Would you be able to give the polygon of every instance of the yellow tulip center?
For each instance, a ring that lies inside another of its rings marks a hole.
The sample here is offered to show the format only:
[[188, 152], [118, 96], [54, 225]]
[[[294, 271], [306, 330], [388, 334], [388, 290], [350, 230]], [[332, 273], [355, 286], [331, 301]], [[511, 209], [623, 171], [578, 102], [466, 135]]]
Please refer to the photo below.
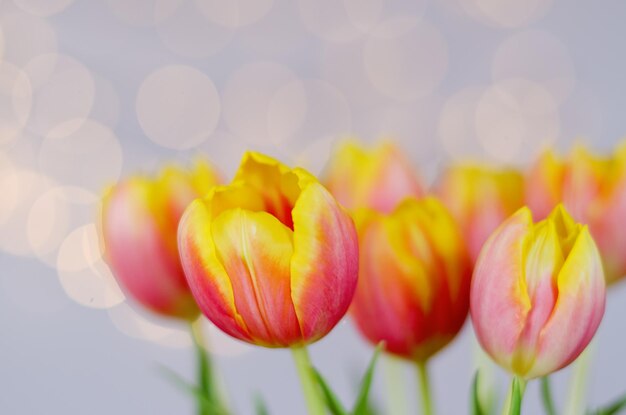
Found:
[[267, 212], [293, 231], [293, 224], [292, 211], [302, 190], [301, 178], [292, 170], [288, 170], [277, 164], [260, 163], [251, 159], [247, 163], [243, 164], [238, 173], [231, 184], [218, 189], [211, 201], [211, 210], [213, 218], [217, 217], [220, 213], [233, 208], [240, 208], [254, 212]]

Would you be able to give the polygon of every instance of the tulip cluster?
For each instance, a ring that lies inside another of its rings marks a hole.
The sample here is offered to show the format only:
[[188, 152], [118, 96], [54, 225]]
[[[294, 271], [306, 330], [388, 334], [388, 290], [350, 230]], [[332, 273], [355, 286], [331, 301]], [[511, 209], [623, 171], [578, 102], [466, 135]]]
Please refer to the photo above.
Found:
[[[293, 168], [260, 153], [246, 152], [232, 182], [222, 185], [213, 167], [203, 162], [191, 171], [168, 167], [157, 178], [135, 177], [122, 182], [107, 191], [102, 204], [101, 231], [108, 263], [127, 294], [156, 313], [192, 322], [201, 311], [218, 329], [239, 340], [265, 347], [292, 348], [311, 414], [325, 414], [324, 402], [342, 414], [325, 380], [313, 371], [305, 347], [327, 335], [347, 313], [365, 339], [419, 368], [424, 414], [433, 413], [425, 364], [456, 337], [470, 313], [479, 342], [492, 359], [522, 381], [549, 375], [573, 362], [593, 338], [604, 313], [606, 285], [626, 274], [625, 237], [616, 225], [626, 213], [626, 146], [605, 160], [577, 148], [569, 158], [561, 161], [550, 153], [544, 154], [526, 175], [519, 170], [464, 164], [447, 167], [431, 191], [399, 149], [389, 142], [368, 150], [351, 140], [334, 152], [321, 181], [302, 168]], [[367, 400], [371, 369], [366, 376], [359, 409]]]

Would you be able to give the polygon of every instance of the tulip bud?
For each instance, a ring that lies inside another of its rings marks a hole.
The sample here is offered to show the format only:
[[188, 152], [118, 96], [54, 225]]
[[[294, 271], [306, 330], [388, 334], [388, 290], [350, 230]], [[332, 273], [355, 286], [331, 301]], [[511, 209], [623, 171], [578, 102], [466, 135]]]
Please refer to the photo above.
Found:
[[439, 196], [459, 225], [465, 238], [472, 261], [476, 261], [481, 248], [488, 237], [501, 223], [523, 205], [523, 176], [516, 170], [499, 170], [471, 165], [456, 165], [446, 170], [440, 180], [437, 190]]
[[383, 143], [369, 152], [364, 149], [356, 142], [350, 141], [343, 144], [334, 155], [326, 170], [326, 186], [342, 205], [350, 209], [365, 207], [371, 208], [382, 212], [391, 212], [397, 204], [407, 197], [421, 197], [424, 192], [421, 184], [415, 172], [408, 161], [398, 149], [390, 142]]
[[431, 196], [420, 200], [406, 198], [390, 215], [367, 209], [360, 209], [355, 212], [355, 220], [359, 237], [360, 256], [359, 283], [352, 306], [351, 313], [361, 333], [374, 344], [384, 340], [388, 352], [411, 360], [423, 362], [450, 342], [461, 328], [468, 314], [471, 265], [460, 231], [453, 219], [442, 204]]
[[186, 172], [174, 167], [168, 167], [155, 179], [139, 176], [133, 177], [118, 184], [108, 190], [103, 199], [101, 215], [101, 232], [106, 260], [117, 280], [127, 294], [152, 311], [163, 315], [191, 320], [198, 316], [199, 311], [192, 296], [181, 266], [177, 245], [177, 226], [184, 210], [192, 200], [205, 193], [218, 181], [217, 173], [207, 164], [199, 162], [193, 171]]
[[352, 299], [357, 282], [358, 246], [353, 221], [331, 195], [312, 175], [300, 168], [292, 169], [266, 156], [256, 153], [246, 153], [232, 184], [215, 188], [204, 198], [195, 200], [185, 212], [179, 228], [179, 245], [183, 266], [193, 293], [203, 313], [218, 327], [231, 336], [252, 343], [269, 347], [286, 347], [302, 345], [316, 341], [328, 333], [344, 315]]
[[542, 155], [530, 171], [527, 178], [526, 202], [538, 218], [545, 217], [551, 208], [561, 201], [577, 221], [588, 225], [591, 233], [597, 243], [603, 260], [606, 279], [609, 284], [617, 281], [626, 274], [626, 233], [622, 232], [622, 223], [626, 213], [626, 145], [622, 145], [611, 157], [602, 158], [591, 154], [581, 147], [576, 147], [568, 158], [561, 160], [549, 152]]
[[528, 379], [547, 375], [568, 365], [584, 350], [597, 330], [603, 315], [605, 306], [605, 285], [600, 255], [586, 226], [575, 223], [563, 207], [559, 206], [544, 220], [534, 224], [529, 208], [524, 207], [502, 224], [489, 238], [482, 250], [475, 268], [471, 290], [471, 316], [478, 339], [482, 347], [497, 363], [517, 376]]

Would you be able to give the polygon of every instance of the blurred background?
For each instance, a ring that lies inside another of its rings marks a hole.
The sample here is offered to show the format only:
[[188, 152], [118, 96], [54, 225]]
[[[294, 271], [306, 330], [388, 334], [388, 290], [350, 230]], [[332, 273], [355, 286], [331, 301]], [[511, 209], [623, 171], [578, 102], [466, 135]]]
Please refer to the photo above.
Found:
[[[194, 365], [191, 341], [185, 327], [146, 314], [123, 296], [102, 259], [95, 224], [100, 194], [107, 185], [138, 171], [151, 172], [172, 159], [185, 163], [200, 154], [209, 157], [229, 179], [245, 149], [256, 149], [320, 173], [336, 140], [353, 135], [369, 143], [383, 137], [398, 141], [429, 183], [446, 163], [468, 158], [523, 167], [546, 145], [565, 150], [579, 139], [597, 151], [609, 151], [625, 134], [626, 60], [624, 45], [625, 1], [505, 0], [1, 0], [0, 15], [0, 414], [193, 414], [193, 401], [158, 374], [162, 364], [193, 380]], [[252, 414], [252, 395], [263, 394], [273, 414], [302, 414], [305, 409], [289, 351], [254, 348], [228, 338], [206, 323], [209, 341], [236, 413]], [[594, 343], [594, 364], [590, 377], [589, 401], [600, 405], [624, 391], [626, 289], [623, 284], [611, 289], [606, 316]], [[357, 382], [372, 351], [345, 320], [329, 336], [311, 347], [312, 358], [346, 403], [353, 401]], [[437, 406], [441, 414], [466, 414], [476, 346], [469, 321], [459, 339], [434, 359], [432, 369]], [[415, 405], [417, 387], [411, 369], [391, 365], [403, 378], [411, 405]], [[555, 375], [557, 402], [563, 402], [569, 371]], [[525, 413], [539, 413], [537, 386], [531, 385]], [[383, 406], [382, 364], [376, 378], [375, 393]]]

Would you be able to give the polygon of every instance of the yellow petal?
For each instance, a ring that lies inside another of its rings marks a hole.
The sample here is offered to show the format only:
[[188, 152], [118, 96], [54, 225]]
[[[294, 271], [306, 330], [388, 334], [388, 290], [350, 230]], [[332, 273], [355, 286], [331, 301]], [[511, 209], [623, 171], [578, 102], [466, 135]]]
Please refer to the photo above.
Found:
[[209, 193], [206, 198], [208, 206], [210, 210], [211, 217], [215, 218], [223, 212], [233, 208], [240, 208], [252, 211], [264, 211], [265, 207], [265, 203], [259, 194], [253, 189], [243, 183], [239, 183], [231, 185], [214, 187]]
[[563, 367], [570, 363], [581, 353], [591, 340], [597, 329], [604, 313], [605, 305], [605, 284], [600, 257], [596, 247], [586, 227], [583, 226], [558, 276], [558, 297], [552, 314], [541, 333], [538, 356], [531, 371], [528, 375], [529, 378], [546, 375]]
[[204, 159], [199, 159], [195, 162], [194, 167], [190, 172], [190, 180], [194, 189], [199, 196], [205, 196], [212, 187], [218, 184], [222, 181], [220, 175], [214, 167]]
[[527, 238], [524, 245], [524, 257], [526, 290], [531, 298], [536, 288], [542, 279], [556, 280], [559, 271], [564, 261], [564, 256], [556, 224], [554, 221], [549, 220], [541, 222], [534, 227], [533, 231]]
[[572, 217], [567, 211], [561, 203], [551, 212], [547, 220], [552, 223], [558, 236], [558, 239], [564, 258], [567, 257], [570, 251], [582, 228], [580, 224], [576, 223]]
[[[467, 250], [459, 228], [446, 208], [439, 200], [433, 197], [428, 197], [419, 201], [421, 208], [417, 217], [417, 222], [428, 241], [431, 250], [437, 257], [430, 260], [431, 267], [440, 267], [441, 269], [431, 269], [431, 273], [438, 275], [445, 275], [449, 283], [451, 297], [456, 300], [467, 271]], [[418, 252], [427, 252], [423, 250]]]
[[303, 187], [307, 182], [317, 182], [315, 178], [303, 169], [290, 169], [278, 161], [262, 154], [248, 151], [244, 156], [238, 171], [235, 176], [232, 184], [243, 184], [257, 194], [264, 203], [263, 210], [278, 218], [282, 223], [291, 228], [293, 224], [291, 213]]

